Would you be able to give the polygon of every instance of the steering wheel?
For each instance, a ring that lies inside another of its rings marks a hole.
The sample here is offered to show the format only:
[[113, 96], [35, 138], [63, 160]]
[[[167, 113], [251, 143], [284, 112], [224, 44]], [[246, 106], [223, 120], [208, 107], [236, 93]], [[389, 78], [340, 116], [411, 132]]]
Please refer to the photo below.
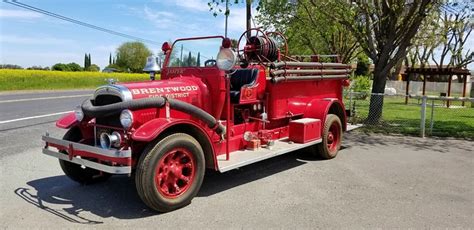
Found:
[[215, 59], [209, 59], [204, 62], [204, 66], [207, 67], [216, 66], [216, 62], [217, 63]]

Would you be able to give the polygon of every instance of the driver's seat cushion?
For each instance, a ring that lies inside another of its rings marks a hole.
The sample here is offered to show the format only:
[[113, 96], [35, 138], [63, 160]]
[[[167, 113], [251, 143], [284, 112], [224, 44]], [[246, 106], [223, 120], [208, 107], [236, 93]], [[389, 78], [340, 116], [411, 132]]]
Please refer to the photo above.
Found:
[[246, 85], [254, 85], [256, 81], [258, 74], [259, 70], [255, 68], [251, 68], [253, 69], [238, 69], [231, 75], [230, 82], [231, 83], [230, 90], [230, 94], [231, 102], [234, 103], [239, 103], [240, 95], [241, 88]]

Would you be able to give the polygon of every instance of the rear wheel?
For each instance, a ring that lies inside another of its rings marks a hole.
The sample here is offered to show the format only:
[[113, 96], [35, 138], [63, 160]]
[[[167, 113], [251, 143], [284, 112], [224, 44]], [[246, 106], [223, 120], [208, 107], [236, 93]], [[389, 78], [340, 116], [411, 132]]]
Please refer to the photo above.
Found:
[[200, 145], [192, 136], [181, 133], [176, 133], [164, 138], [157, 143], [149, 146], [142, 155], [138, 163], [135, 179], [138, 194], [145, 204], [156, 211], [165, 212], [171, 211], [180, 208], [189, 204], [196, 195], [200, 188], [204, 177], [205, 169], [205, 164], [203, 151]]
[[324, 159], [331, 159], [336, 157], [341, 145], [342, 137], [343, 133], [341, 119], [340, 121], [339, 117], [333, 114], [327, 114], [325, 122], [323, 129], [322, 136], [322, 142], [316, 145], [315, 147], [316, 152]]
[[[103, 172], [80, 165], [63, 160], [59, 160], [61, 168], [67, 177], [68, 177], [72, 180], [81, 184], [91, 184], [99, 182], [106, 181], [111, 175], [111, 174]], [[66, 140], [81, 143], [79, 142], [83, 142], [81, 133], [78, 128], [72, 128], [64, 135], [63, 140]], [[66, 154], [66, 151], [60, 151]]]

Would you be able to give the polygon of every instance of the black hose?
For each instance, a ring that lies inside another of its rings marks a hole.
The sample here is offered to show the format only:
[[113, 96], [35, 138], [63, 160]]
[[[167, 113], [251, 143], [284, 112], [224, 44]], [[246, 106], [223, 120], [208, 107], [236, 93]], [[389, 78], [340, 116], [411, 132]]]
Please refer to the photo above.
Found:
[[137, 110], [149, 108], [160, 108], [166, 105], [166, 101], [168, 101], [170, 108], [189, 114], [201, 120], [207, 124], [209, 128], [214, 129], [219, 134], [225, 133], [225, 127], [219, 123], [217, 121], [214, 117], [205, 111], [191, 104], [181, 101], [167, 98], [163, 97], [156, 97], [152, 98], [146, 98], [122, 102], [107, 105], [99, 106], [93, 106], [91, 100], [84, 101], [82, 105], [82, 109], [85, 115], [91, 117], [103, 117], [112, 115], [120, 113], [126, 109], [133, 110]]
[[143, 109], [148, 108], [160, 108], [164, 106], [166, 101], [164, 97], [158, 97], [154, 98], [147, 98], [129, 101], [121, 102], [107, 105], [99, 106], [93, 106], [91, 100], [84, 101], [82, 105], [82, 109], [85, 115], [91, 117], [103, 117], [121, 113], [121, 111], [126, 109], [135, 110]]
[[211, 115], [205, 111], [200, 108], [188, 103], [179, 100], [169, 99], [168, 100], [170, 107], [170, 108], [186, 113], [187, 113], [198, 118], [207, 124], [209, 128], [214, 129], [212, 128], [216, 128], [216, 133], [221, 134], [225, 132], [225, 127], [217, 122], [217, 120]]

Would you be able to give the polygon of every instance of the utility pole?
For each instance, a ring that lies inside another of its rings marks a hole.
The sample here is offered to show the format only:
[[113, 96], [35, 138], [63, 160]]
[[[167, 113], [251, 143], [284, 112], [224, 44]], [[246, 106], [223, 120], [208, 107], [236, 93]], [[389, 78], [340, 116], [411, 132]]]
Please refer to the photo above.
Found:
[[226, 0], [226, 4], [225, 17], [225, 36], [227, 39], [228, 27], [228, 17], [230, 13], [229, 10], [229, 0]]
[[181, 48], [180, 57], [179, 65], [180, 67], [183, 61], [183, 45], [181, 45]]
[[247, 34], [247, 38], [250, 38], [251, 37], [251, 33], [249, 30], [251, 29], [251, 0], [246, 0], [246, 27], [247, 31], [249, 31]]

